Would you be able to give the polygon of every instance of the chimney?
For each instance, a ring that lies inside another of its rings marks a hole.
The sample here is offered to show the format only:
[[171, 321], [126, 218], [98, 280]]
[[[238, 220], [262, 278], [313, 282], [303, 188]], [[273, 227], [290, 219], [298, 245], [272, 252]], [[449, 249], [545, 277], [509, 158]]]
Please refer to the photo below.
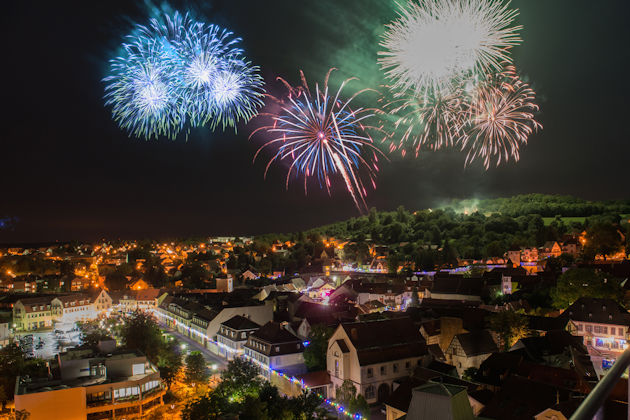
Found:
[[358, 332], [356, 328], [352, 328], [351, 331], [351, 336], [352, 340], [358, 340]]

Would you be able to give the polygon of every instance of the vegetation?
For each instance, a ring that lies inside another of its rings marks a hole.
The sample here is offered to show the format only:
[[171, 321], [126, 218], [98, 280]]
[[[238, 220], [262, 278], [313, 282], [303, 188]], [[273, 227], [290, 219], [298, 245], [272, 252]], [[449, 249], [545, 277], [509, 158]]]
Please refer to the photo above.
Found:
[[184, 373], [186, 382], [194, 384], [206, 382], [209, 378], [209, 374], [204, 357], [200, 352], [195, 351], [187, 355], [185, 359], [185, 365], [186, 365]]
[[608, 298], [621, 302], [622, 300], [623, 292], [618, 280], [609, 278], [603, 273], [586, 268], [573, 268], [568, 270], [559, 277], [557, 283], [556, 288], [552, 290], [551, 295], [555, 307], [559, 309], [565, 309], [581, 297]]
[[313, 326], [309, 335], [309, 345], [305, 347], [304, 354], [304, 361], [309, 371], [317, 371], [326, 370], [326, 356], [328, 345], [328, 341], [334, 332], [333, 329], [323, 325], [318, 324]]
[[313, 420], [326, 415], [320, 407], [321, 401], [317, 395], [304, 393], [294, 398], [290, 398], [280, 395], [277, 388], [261, 378], [258, 369], [253, 363], [240, 359], [235, 359], [229, 363], [226, 369], [221, 375], [221, 381], [217, 388], [187, 403], [182, 413], [182, 420], [211, 420], [223, 418], [233, 418], [267, 420], [279, 419], [296, 420]]
[[369, 406], [364, 397], [360, 394], [357, 395], [357, 390], [351, 380], [345, 380], [336, 392], [336, 400], [345, 407], [352, 413], [360, 413], [363, 418], [369, 418], [370, 411]]
[[499, 346], [503, 351], [507, 351], [521, 338], [528, 336], [528, 320], [524, 315], [511, 311], [500, 311], [488, 317], [488, 326], [490, 330], [496, 332], [499, 338]]
[[16, 380], [18, 376], [44, 377], [47, 375], [47, 366], [45, 361], [41, 359], [33, 359], [25, 358], [20, 348], [15, 343], [11, 343], [0, 350], [0, 400], [4, 406], [6, 402], [13, 399], [13, 394], [16, 384]]

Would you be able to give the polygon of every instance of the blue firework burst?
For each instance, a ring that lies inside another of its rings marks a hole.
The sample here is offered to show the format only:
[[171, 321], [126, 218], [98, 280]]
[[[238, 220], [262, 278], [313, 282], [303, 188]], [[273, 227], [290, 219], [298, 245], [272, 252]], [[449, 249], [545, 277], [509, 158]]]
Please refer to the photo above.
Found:
[[111, 74], [106, 79], [106, 104], [111, 106], [114, 118], [122, 128], [137, 136], [149, 137], [163, 135], [173, 138], [187, 125], [191, 127], [210, 125], [210, 129], [234, 127], [241, 121], [249, 121], [263, 104], [263, 81], [258, 68], [247, 61], [238, 45], [241, 40], [228, 31], [217, 26], [198, 21], [189, 16], [176, 13], [151, 19], [148, 26], [139, 25], [123, 47], [124, 54], [111, 61]]

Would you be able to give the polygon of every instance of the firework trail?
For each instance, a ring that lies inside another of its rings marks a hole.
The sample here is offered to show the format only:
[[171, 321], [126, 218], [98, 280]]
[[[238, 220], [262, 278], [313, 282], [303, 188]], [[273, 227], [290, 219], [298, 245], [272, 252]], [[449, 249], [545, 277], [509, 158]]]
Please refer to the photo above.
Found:
[[351, 102], [366, 90], [359, 91], [346, 100], [341, 99], [342, 90], [351, 79], [344, 81], [336, 93], [330, 94], [328, 83], [332, 68], [326, 76], [322, 89], [317, 83], [312, 93], [301, 71], [301, 86], [293, 87], [283, 79], [279, 79], [289, 91], [285, 98], [272, 98], [278, 109], [260, 115], [269, 118], [270, 124], [253, 131], [252, 136], [258, 132], [266, 132], [270, 137], [257, 152], [254, 159], [266, 148], [272, 148], [276, 150], [266, 166], [265, 175], [274, 161], [288, 161], [289, 165], [286, 181], [287, 188], [292, 177], [303, 178], [305, 193], [307, 189], [307, 180], [314, 178], [330, 195], [333, 176], [340, 175], [359, 212], [368, 209], [365, 200], [367, 192], [360, 173], [364, 171], [374, 188], [377, 169], [377, 150], [368, 131], [377, 129], [366, 124], [366, 120], [373, 116], [372, 110], [361, 108], [351, 109]]
[[514, 66], [506, 66], [503, 72], [490, 76], [484, 81], [478, 85], [470, 100], [467, 104], [466, 117], [467, 121], [465, 131], [460, 141], [461, 151], [467, 151], [466, 165], [477, 159], [481, 159], [486, 170], [495, 159], [497, 166], [511, 158], [518, 162], [520, 147], [528, 142], [528, 136], [543, 126], [534, 119], [534, 114], [539, 109], [535, 102], [536, 95], [532, 89], [517, 76]]

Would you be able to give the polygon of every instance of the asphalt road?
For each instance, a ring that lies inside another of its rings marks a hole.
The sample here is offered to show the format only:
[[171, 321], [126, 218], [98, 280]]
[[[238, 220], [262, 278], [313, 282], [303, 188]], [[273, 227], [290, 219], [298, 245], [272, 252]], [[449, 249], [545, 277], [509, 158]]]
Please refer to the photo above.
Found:
[[185, 350], [192, 351], [199, 351], [204, 357], [208, 365], [212, 365], [216, 364], [218, 366], [218, 370], [223, 370], [227, 365], [227, 361], [224, 359], [214, 354], [209, 350], [197, 342], [188, 337], [183, 335], [176, 331], [172, 330], [161, 324], [160, 325], [163, 331], [177, 338], [181, 343], [185, 343], [187, 347]]

